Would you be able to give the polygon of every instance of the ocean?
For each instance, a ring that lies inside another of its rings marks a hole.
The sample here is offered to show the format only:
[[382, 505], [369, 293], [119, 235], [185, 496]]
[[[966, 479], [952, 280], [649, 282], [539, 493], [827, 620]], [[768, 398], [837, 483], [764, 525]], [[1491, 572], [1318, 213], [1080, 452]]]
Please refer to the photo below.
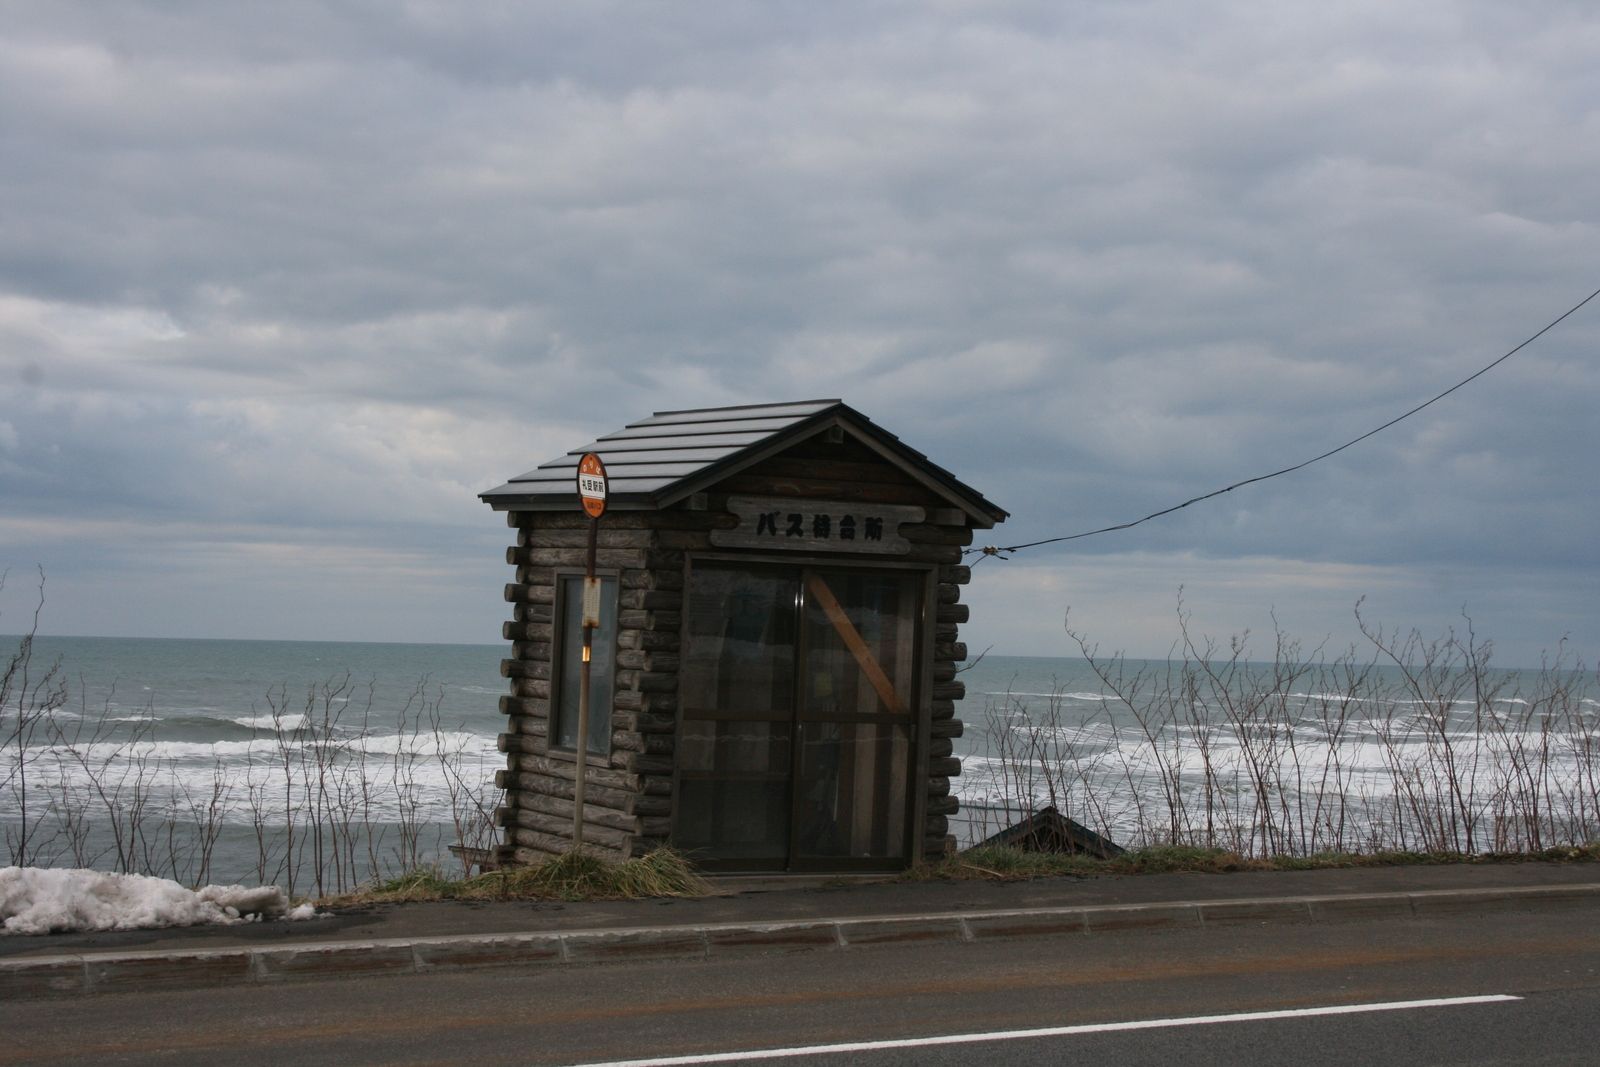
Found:
[[[1256, 853], [1383, 848], [1530, 848], [1592, 840], [1600, 821], [1600, 729], [1593, 677], [1580, 671], [1474, 671], [1460, 656], [1401, 668], [1369, 662], [1296, 669], [1274, 664], [1181, 664], [1138, 660], [1101, 664], [1105, 677], [1082, 659], [985, 655], [959, 673], [968, 693], [956, 711], [967, 727], [954, 744], [964, 771], [951, 785], [963, 808], [950, 825], [962, 845], [974, 843], [1047, 803], [1126, 845], [1175, 839]], [[421, 863], [453, 864], [449, 843], [489, 844], [502, 693], [499, 664], [508, 646], [41, 637], [34, 643], [32, 684], [54, 663], [67, 700], [45, 720], [19, 719], [17, 695], [0, 712], [0, 861], [145, 870], [185, 882], [278, 882], [294, 892], [329, 892]]]
[[[34, 681], [53, 664], [65, 686], [66, 703], [18, 740], [17, 695], [0, 722], [0, 830], [13, 863], [21, 840], [35, 865], [134, 869], [186, 882], [277, 882], [293, 891], [331, 892], [422, 864], [456, 865], [446, 846], [461, 840], [480, 846], [490, 843], [494, 772], [505, 765], [495, 741], [504, 724], [496, 702], [507, 690], [498, 668], [506, 646], [67, 637], [39, 636], [33, 650]], [[0, 638], [0, 650], [15, 650], [17, 638]], [[62, 815], [75, 808], [84, 816], [75, 821]]]

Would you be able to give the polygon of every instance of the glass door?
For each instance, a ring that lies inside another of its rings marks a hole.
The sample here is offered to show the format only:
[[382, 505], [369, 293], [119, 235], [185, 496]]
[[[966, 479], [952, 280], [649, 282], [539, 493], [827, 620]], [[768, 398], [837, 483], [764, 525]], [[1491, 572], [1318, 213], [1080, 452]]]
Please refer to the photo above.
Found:
[[916, 641], [920, 578], [912, 573], [808, 569], [803, 574], [800, 696], [796, 729], [799, 750], [792, 860], [795, 867], [900, 866], [908, 856], [909, 770], [914, 725]]
[[883, 868], [903, 866], [909, 856], [917, 636], [923, 578], [914, 572], [704, 563], [695, 567], [687, 600], [687, 632], [680, 672], [681, 724], [677, 749], [677, 798], [673, 843], [709, 868], [753, 870]]
[[687, 602], [688, 626], [680, 669], [681, 725], [676, 750], [678, 782], [673, 844], [710, 868], [732, 861], [744, 869], [784, 869], [789, 853], [796, 647], [796, 613], [799, 595], [798, 576], [780, 570], [707, 566], [696, 568]]

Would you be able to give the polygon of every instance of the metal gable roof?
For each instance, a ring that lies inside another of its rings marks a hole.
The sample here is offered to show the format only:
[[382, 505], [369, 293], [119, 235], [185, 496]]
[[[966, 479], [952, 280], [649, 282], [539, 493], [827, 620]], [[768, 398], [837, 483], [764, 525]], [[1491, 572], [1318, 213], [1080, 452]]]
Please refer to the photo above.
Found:
[[608, 507], [624, 510], [662, 509], [790, 446], [831, 424], [841, 425], [890, 462], [967, 513], [977, 525], [987, 528], [1005, 519], [1007, 513], [838, 399], [824, 399], [786, 403], [659, 412], [572, 450], [479, 496], [497, 510], [577, 510], [575, 475], [579, 459], [585, 452], [597, 452], [606, 466], [610, 484]]

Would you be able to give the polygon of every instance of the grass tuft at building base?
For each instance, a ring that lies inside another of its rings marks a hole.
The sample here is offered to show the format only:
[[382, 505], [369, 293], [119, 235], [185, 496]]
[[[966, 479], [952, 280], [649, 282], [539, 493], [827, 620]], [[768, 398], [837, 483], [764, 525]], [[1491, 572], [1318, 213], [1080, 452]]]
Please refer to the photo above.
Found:
[[531, 866], [509, 868], [455, 880], [430, 867], [413, 871], [360, 892], [327, 899], [323, 903], [330, 906], [392, 902], [450, 900], [617, 900], [662, 897], [694, 897], [707, 895], [711, 889], [682, 855], [670, 849], [659, 849], [619, 864], [585, 852], [570, 852]]

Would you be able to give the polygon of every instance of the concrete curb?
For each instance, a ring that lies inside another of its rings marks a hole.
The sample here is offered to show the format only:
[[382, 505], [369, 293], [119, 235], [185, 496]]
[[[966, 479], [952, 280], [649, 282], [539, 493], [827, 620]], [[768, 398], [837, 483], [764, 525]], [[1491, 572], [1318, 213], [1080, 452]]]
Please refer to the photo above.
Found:
[[655, 959], [698, 959], [812, 951], [848, 951], [875, 945], [920, 942], [962, 942], [1249, 924], [1332, 922], [1380, 918], [1427, 917], [1521, 909], [1593, 906], [1600, 901], [1600, 882], [1568, 885], [1270, 897], [842, 918], [315, 942], [281, 946], [159, 952], [94, 952], [0, 960], [0, 1000], [164, 989], [206, 988], [386, 974], [422, 973], [484, 967], [582, 964]]

